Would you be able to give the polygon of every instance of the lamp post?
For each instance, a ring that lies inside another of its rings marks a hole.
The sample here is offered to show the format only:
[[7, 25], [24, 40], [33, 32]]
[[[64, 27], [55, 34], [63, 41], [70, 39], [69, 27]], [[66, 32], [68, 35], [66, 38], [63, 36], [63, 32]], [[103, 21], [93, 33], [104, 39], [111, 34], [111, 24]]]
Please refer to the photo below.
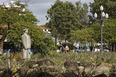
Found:
[[[104, 25], [103, 25], [107, 20], [109, 16], [108, 16], [107, 12], [106, 15], [103, 11], [103, 6], [100, 7], [101, 13], [100, 25], [101, 27], [101, 55], [103, 55], [103, 51], [102, 40], [103, 36], [102, 38], [102, 29]], [[96, 21], [100, 22], [97, 20], [97, 13], [95, 13], [94, 16], [96, 20]], [[106, 18], [106, 21], [105, 20], [104, 18]]]

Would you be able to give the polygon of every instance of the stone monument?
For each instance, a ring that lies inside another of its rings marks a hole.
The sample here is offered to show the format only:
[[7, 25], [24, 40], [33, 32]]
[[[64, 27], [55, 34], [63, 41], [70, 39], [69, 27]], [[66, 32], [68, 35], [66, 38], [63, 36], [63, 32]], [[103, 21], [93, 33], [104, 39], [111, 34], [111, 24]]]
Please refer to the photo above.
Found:
[[29, 35], [27, 35], [28, 31], [28, 29], [24, 29], [23, 32], [24, 30], [24, 35], [23, 33], [22, 38], [23, 50], [23, 59], [26, 60], [30, 60], [31, 58], [31, 50], [30, 52], [31, 44], [31, 39]]

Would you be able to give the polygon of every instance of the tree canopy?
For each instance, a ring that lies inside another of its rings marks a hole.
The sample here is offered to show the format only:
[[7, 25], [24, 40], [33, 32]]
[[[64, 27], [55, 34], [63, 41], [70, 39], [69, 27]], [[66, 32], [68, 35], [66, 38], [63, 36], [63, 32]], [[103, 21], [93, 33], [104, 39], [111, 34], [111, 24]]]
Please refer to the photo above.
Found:
[[[20, 1], [15, 1], [17, 2], [12, 3], [14, 4], [10, 3], [8, 4], [12, 7], [8, 8], [5, 8], [2, 4], [0, 7], [0, 22], [1, 24], [5, 24], [6, 25], [7, 23], [8, 27], [12, 24], [21, 20], [21, 21], [30, 22], [36, 24], [38, 21], [36, 17], [31, 13], [33, 12], [31, 12], [27, 9], [26, 8], [26, 4], [21, 4]], [[22, 10], [26, 9], [25, 10], [25, 11]]]
[[72, 33], [76, 30], [78, 30], [82, 28], [85, 28], [88, 20], [87, 11], [88, 13], [88, 7], [86, 3], [85, 4], [84, 3], [82, 7], [81, 2], [76, 2], [76, 7], [70, 2], [67, 1], [65, 2], [59, 0], [55, 0], [57, 1], [53, 4], [55, 5], [52, 5], [50, 9], [48, 9], [46, 18], [49, 19], [49, 23], [47, 25], [51, 30], [52, 28], [52, 34], [56, 36], [60, 35], [59, 36], [61, 39], [63, 39], [61, 38], [68, 40], [66, 39], [70, 39], [71, 33]]
[[116, 1], [114, 0], [94, 0], [94, 2], [92, 3], [90, 3], [89, 7], [90, 5], [90, 13], [91, 11], [92, 15], [90, 15], [90, 21], [93, 22], [94, 22], [94, 20], [93, 16], [95, 12], [98, 14], [98, 18], [102, 17], [101, 16], [100, 6], [102, 5], [104, 8], [103, 10], [104, 12], [109, 14], [109, 18], [111, 19], [111, 18], [115, 19], [116, 17]]
[[110, 21], [104, 24], [103, 32], [103, 36], [104, 36], [103, 40], [111, 45], [115, 43], [116, 43], [116, 23], [115, 25], [116, 19], [111, 19], [113, 20], [108, 20]]
[[22, 34], [24, 34], [23, 29], [28, 28], [29, 30], [28, 35], [30, 35], [31, 39], [31, 45], [33, 45], [35, 47], [39, 46], [42, 38], [43, 38], [45, 34], [44, 33], [42, 29], [38, 28], [36, 28], [38, 27], [33, 24], [29, 22], [24, 22], [20, 21], [15, 23], [14, 23], [12, 27], [11, 25], [11, 29], [7, 31], [7, 37], [8, 41], [11, 41], [12, 38], [14, 44], [18, 44], [22, 42], [21, 39]]
[[[2, 4], [0, 7], [0, 24], [1, 26], [6, 25], [8, 26], [8, 29], [6, 29], [7, 32], [5, 34], [8, 40], [9, 41], [13, 41], [14, 45], [15, 44], [21, 43], [21, 36], [24, 32], [23, 31], [24, 28], [28, 28], [29, 29], [29, 33], [28, 33], [31, 37], [31, 41], [32, 45], [36, 47], [37, 46], [41, 43], [40, 42], [42, 37], [43, 39], [44, 33], [41, 29], [37, 28], [36, 23], [37, 25], [38, 20], [37, 19], [33, 14], [33, 13], [29, 11], [26, 7], [26, 4], [21, 4], [20, 2], [22, 1], [17, 1], [12, 4], [11, 2], [10, 5], [12, 7], [8, 8], [4, 8]], [[2, 33], [6, 30], [0, 30]], [[14, 5], [16, 6], [18, 7], [14, 7]], [[23, 10], [25, 11], [22, 11]]]
[[88, 7], [87, 3], [82, 4], [81, 1], [77, 1], [79, 2], [76, 2], [76, 10], [79, 17], [78, 21], [79, 21], [81, 25], [80, 28], [81, 29], [88, 28], [89, 27], [88, 24], [89, 19], [88, 14]]
[[89, 42], [93, 42], [94, 41], [93, 34], [94, 36], [94, 32], [92, 28], [86, 28], [84, 29], [75, 31], [72, 35], [71, 38], [72, 41], [76, 41], [80, 42], [81, 45], [83, 43], [86, 42], [84, 43]]

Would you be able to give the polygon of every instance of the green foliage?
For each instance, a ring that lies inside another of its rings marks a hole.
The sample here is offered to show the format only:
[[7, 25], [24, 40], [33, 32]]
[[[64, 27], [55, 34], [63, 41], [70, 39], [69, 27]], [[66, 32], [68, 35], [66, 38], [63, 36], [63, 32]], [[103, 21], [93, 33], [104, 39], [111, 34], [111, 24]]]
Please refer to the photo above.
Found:
[[51, 45], [51, 50], [55, 50], [56, 48], [56, 46], [55, 45]]
[[31, 56], [31, 59], [35, 60], [43, 58], [43, 56], [41, 54], [37, 53], [38, 54], [33, 54], [35, 55]]
[[[7, 24], [9, 26], [16, 22], [20, 21], [21, 20], [26, 22], [30, 22], [34, 24], [36, 24], [38, 21], [32, 13], [33, 12], [31, 12], [27, 9], [26, 9], [26, 5], [27, 4], [23, 4], [19, 3], [22, 1], [18, 1], [14, 2], [15, 5], [20, 6], [18, 9], [13, 6], [12, 5], [10, 2], [11, 8], [7, 9], [8, 10], [3, 10], [3, 6], [0, 7], [1, 8], [0, 11], [0, 20], [1, 18], [0, 23], [5, 24]], [[23, 11], [21, 10], [24, 9], [25, 9], [27, 10]], [[22, 15], [19, 15], [20, 14]]]
[[76, 32], [72, 33], [71, 40], [74, 41], [80, 41], [80, 42], [81, 45], [85, 45], [86, 43], [87, 42], [92, 41], [93, 43], [95, 34], [93, 29], [91, 28], [85, 28], [85, 29], [74, 31]]
[[88, 14], [88, 7], [87, 3], [82, 4], [81, 1], [77, 1], [79, 2], [76, 2], [76, 10], [79, 17], [78, 21], [79, 21], [81, 25], [80, 28], [81, 29], [87, 28], [88, 26], [88, 22], [89, 18], [87, 12]]
[[115, 23], [116, 19], [110, 19], [112, 20], [108, 20], [110, 21], [105, 24], [104, 25], [103, 31], [104, 29], [103, 33], [104, 37], [104, 41], [105, 41], [110, 44], [116, 43], [116, 33], [115, 35], [116, 31], [115, 28], [116, 30], [116, 24]]
[[[95, 24], [91, 25], [92, 30], [93, 28], [94, 35], [92, 35], [94, 40], [96, 41], [100, 41], [101, 37], [101, 28], [99, 23], [93, 23]], [[103, 26], [103, 28], [104, 28], [104, 27]], [[104, 30], [103, 29], [103, 31], [104, 31]], [[104, 37], [103, 36], [103, 38], [104, 38]]]
[[79, 29], [80, 28], [80, 24], [79, 21], [76, 21], [80, 18], [79, 17], [76, 10], [75, 6], [70, 2], [67, 1], [65, 2], [58, 0], [54, 3], [54, 6], [53, 4], [49, 10], [48, 8], [47, 14], [49, 15], [45, 16], [50, 19], [48, 24], [47, 25], [51, 30], [52, 28], [52, 32], [53, 36], [56, 36], [54, 37], [58, 36], [59, 33], [59, 36], [62, 40], [63, 38], [66, 39], [70, 39], [71, 33], [75, 30]]
[[104, 8], [103, 11], [106, 13], [108, 13], [110, 21], [109, 19], [108, 22], [104, 24], [103, 31], [103, 42], [109, 43], [110, 45], [114, 45], [112, 44], [116, 42], [115, 39], [115, 22], [116, 14], [115, 16], [116, 9], [115, 11], [116, 7], [116, 1], [114, 0], [100, 0], [102, 1], [98, 0], [94, 0], [94, 2], [92, 3], [90, 3], [89, 7], [90, 5], [90, 13], [91, 11], [92, 15], [90, 15], [90, 21], [91, 21], [93, 25], [90, 26], [94, 29], [95, 34], [93, 38], [97, 41], [100, 41], [101, 37], [101, 32], [100, 28], [101, 30], [100, 25], [101, 24], [95, 23], [94, 24], [95, 20], [93, 17], [94, 13], [96, 12], [98, 15], [98, 19], [101, 19], [101, 12], [100, 8], [101, 4]]
[[8, 41], [12, 41], [10, 40], [13, 39], [13, 43], [16, 44], [23, 42], [21, 40], [22, 33], [23, 34], [24, 34], [23, 29], [28, 28], [29, 30], [28, 35], [30, 35], [31, 39], [31, 45], [35, 46], [33, 47], [38, 47], [40, 44], [41, 40], [44, 36], [44, 33], [41, 29], [37, 28], [38, 27], [33, 24], [29, 22], [24, 22], [20, 21], [15, 23], [14, 22], [13, 26], [10, 26], [11, 29], [7, 31], [7, 35]]
[[97, 66], [101, 65], [102, 62], [100, 56], [97, 56], [96, 60], [96, 64]]
[[26, 61], [25, 65], [30, 68], [32, 68], [33, 65], [31, 61]]
[[1, 63], [0, 68], [0, 69], [7, 68], [7, 56], [0, 56], [0, 65]]
[[[42, 57], [40, 53], [33, 55], [32, 61], [29, 61], [25, 62], [21, 60], [20, 61], [16, 61], [16, 63], [13, 67], [12, 70], [13, 74], [10, 75], [11, 77], [11, 75], [14, 76], [19, 75], [21, 77], [29, 77], [38, 76], [40, 77], [40, 75], [43, 76], [40, 73], [42, 72], [40, 68], [38, 66], [37, 69], [33, 68], [31, 67], [34, 65], [35, 65], [36, 62], [41, 60], [45, 60], [46, 58], [53, 62], [54, 64], [55, 69], [57, 69], [59, 71], [64, 71], [63, 75], [65, 73], [69, 75], [70, 76], [78, 76], [76, 77], [80, 76], [79, 77], [81, 76], [81, 74], [85, 76], [86, 74], [86, 77], [90, 77], [94, 75], [92, 74], [95, 74], [95, 71], [97, 66], [95, 67], [89, 67], [90, 69], [91, 70], [86, 73], [87, 74], [83, 73], [79, 73], [79, 75], [76, 75], [72, 73], [71, 74], [72, 70], [70, 73], [66, 73], [68, 72], [64, 70], [66, 69], [62, 69], [62, 66], [64, 66], [65, 61], [73, 61], [71, 62], [83, 61], [83, 60], [87, 62], [92, 63], [99, 65], [103, 63], [108, 63], [106, 64], [110, 65], [112, 64], [112, 66], [110, 71], [108, 72], [111, 73], [116, 73], [116, 68], [115, 64], [116, 60], [116, 55], [115, 57], [116, 52], [112, 52], [104, 53], [102, 57], [101, 54], [98, 52], [91, 53], [93, 52], [91, 52], [77, 53], [77, 56], [76, 53], [77, 52], [68, 52], [67, 54], [65, 53], [60, 53], [53, 51], [54, 52], [49, 52], [49, 55], [45, 56], [47, 57]], [[5, 56], [0, 56], [0, 62], [1, 66], [8, 66], [5, 64], [7, 64], [7, 60]], [[26, 71], [31, 71], [29, 70], [33, 69], [33, 71], [31, 72], [25, 72], [24, 70], [24, 72], [17, 70], [18, 66], [20, 69], [20, 67], [24, 67], [26, 70], [26, 68], [27, 67], [31, 68], [30, 69]], [[49, 73], [53, 76], [55, 76], [56, 76], [59, 75], [59, 72], [55, 72], [55, 74], [55, 75], [54, 74], [54, 73], [51, 73], [51, 71], [46, 72]], [[4, 72], [2, 73], [0, 73], [0, 77], [1, 76], [5, 77], [7, 73], [8, 76], [9, 74], [10, 73]], [[111, 61], [108, 62], [106, 62], [109, 58]], [[114, 62], [113, 65], [111, 62], [112, 60]], [[3, 68], [3, 67], [1, 68], [2, 70]], [[36, 70], [35, 72], [34, 69]], [[43, 75], [45, 76], [44, 73]], [[45, 75], [48, 76], [47, 74]], [[4, 59], [5, 57], [5, 61]], [[25, 68], [25, 64], [26, 66]], [[47, 67], [46, 65], [45, 67]], [[8, 67], [5, 67], [6, 68]]]
[[90, 5], [90, 11], [93, 15], [90, 16], [91, 23], [92, 22], [94, 22], [93, 16], [95, 12], [98, 14], [98, 18], [101, 18], [101, 13], [100, 8], [101, 4], [104, 8], [103, 10], [104, 12], [109, 14], [109, 18], [114, 18], [115, 20], [116, 16], [116, 1], [114, 0], [94, 0], [94, 2], [92, 3], [90, 3], [89, 7]]
[[114, 65], [113, 64], [110, 70], [111, 73], [116, 73], [116, 66]]
[[[14, 4], [21, 7], [18, 8], [18, 9], [13, 6], [14, 5], [10, 3], [11, 6], [12, 7], [6, 10], [3, 10], [3, 6], [1, 4], [0, 9], [0, 24], [3, 24], [7, 25], [8, 27], [8, 29], [6, 33], [5, 34], [8, 39], [8, 41], [13, 41], [15, 45], [16, 44], [21, 43], [21, 36], [23, 33], [23, 29], [25, 28], [29, 28], [29, 33], [28, 33], [31, 37], [32, 46], [33, 44], [35, 48], [37, 46], [40, 44], [40, 41], [44, 34], [43, 34], [42, 30], [38, 29], [40, 30], [38, 30], [35, 24], [37, 24], [38, 20], [37, 19], [32, 13], [33, 12], [31, 12], [27, 9], [26, 8], [27, 4], [23, 4], [19, 3], [22, 1], [16, 1]], [[6, 31], [7, 30], [0, 30], [1, 33], [2, 31], [2, 33]], [[22, 9], [25, 9], [25, 11], [22, 11]], [[0, 25], [2, 26], [4, 25]]]
[[57, 52], [55, 51], [50, 51], [49, 54], [49, 56], [54, 57], [61, 55]]
[[100, 49], [101, 47], [97, 45], [93, 47]]
[[[50, 49], [52, 49], [53, 48], [54, 43], [51, 36], [46, 36], [42, 38], [41, 44], [40, 44], [40, 49], [42, 50], [42, 53], [44, 53], [45, 55], [48, 54], [49, 51], [50, 51]], [[51, 48], [52, 47], [52, 48]]]
[[[116, 33], [115, 35], [116, 29], [115, 31], [116, 27], [115, 23], [116, 19], [110, 19], [110, 21], [109, 19], [107, 23], [104, 23], [103, 32], [102, 31], [103, 35], [103, 41], [107, 43], [111, 44], [116, 42]], [[92, 36], [95, 41], [100, 41], [101, 39], [101, 28], [99, 23], [93, 23], [95, 24], [91, 25], [91, 29], [93, 29], [94, 34]]]

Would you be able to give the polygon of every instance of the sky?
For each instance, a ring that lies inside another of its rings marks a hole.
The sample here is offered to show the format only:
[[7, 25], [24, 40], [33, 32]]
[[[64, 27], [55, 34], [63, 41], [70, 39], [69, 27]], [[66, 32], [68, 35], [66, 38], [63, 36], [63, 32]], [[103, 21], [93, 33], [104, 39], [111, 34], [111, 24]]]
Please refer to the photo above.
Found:
[[[30, 0], [29, 4], [28, 2], [28, 7], [27, 7], [31, 12], [32, 10], [32, 12], [36, 18], [40, 21], [37, 25], [40, 25], [38, 26], [43, 25], [49, 21], [48, 19], [47, 21], [45, 16], [47, 15], [47, 10], [51, 7], [51, 3], [53, 5], [54, 4], [56, 0]], [[93, 0], [59, 0], [65, 2], [65, 1], [72, 2], [74, 4], [76, 3], [74, 2], [81, 1], [82, 5], [83, 3], [87, 3], [89, 6], [89, 2], [93, 3], [95, 1]], [[19, 1], [17, 0], [0, 0], [0, 5], [2, 5], [4, 1], [5, 6], [6, 4], [7, 6], [7, 2], [8, 3], [11, 1]], [[21, 1], [23, 0], [19, 0]], [[25, 0], [27, 1], [29, 0]]]

